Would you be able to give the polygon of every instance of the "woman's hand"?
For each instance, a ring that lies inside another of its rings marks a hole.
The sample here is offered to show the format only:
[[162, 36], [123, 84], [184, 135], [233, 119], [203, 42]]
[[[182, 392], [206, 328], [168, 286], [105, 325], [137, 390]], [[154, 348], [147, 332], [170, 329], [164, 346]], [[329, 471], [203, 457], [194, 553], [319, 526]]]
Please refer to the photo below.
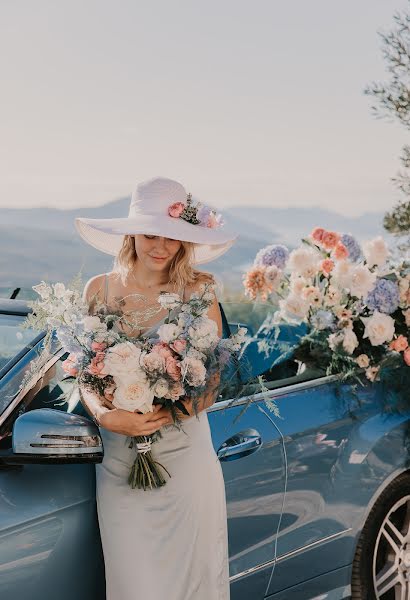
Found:
[[[154, 411], [143, 414], [136, 411], [133, 412], [117, 408], [112, 405], [112, 409], [107, 411], [102, 414], [99, 420], [101, 427], [122, 435], [133, 436], [149, 435], [160, 429], [162, 426], [173, 422], [170, 412], [158, 405], [154, 407]], [[109, 405], [107, 400], [106, 406]]]

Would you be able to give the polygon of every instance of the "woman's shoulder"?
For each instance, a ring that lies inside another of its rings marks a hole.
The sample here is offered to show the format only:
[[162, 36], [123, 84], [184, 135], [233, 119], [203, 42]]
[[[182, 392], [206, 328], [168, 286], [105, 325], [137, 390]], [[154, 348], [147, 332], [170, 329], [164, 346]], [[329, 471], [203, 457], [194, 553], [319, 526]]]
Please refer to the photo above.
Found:
[[82, 293], [83, 300], [89, 303], [93, 300], [97, 299], [102, 302], [104, 297], [105, 277], [110, 274], [102, 273], [91, 277], [85, 284], [83, 290], [83, 295]]
[[207, 284], [216, 285], [216, 283], [214, 275], [208, 272], [196, 270], [194, 272], [194, 278], [192, 282], [186, 284], [185, 289], [185, 297], [189, 298], [192, 293], [199, 291], [200, 287]]

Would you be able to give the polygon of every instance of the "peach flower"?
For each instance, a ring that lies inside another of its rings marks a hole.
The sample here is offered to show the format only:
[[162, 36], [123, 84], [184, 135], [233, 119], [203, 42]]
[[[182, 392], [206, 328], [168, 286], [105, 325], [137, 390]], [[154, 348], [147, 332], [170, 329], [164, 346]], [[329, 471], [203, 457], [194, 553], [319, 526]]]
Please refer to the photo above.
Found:
[[410, 366], [410, 348], [408, 348], [404, 351], [403, 355], [404, 361], [406, 364], [406, 365]]
[[334, 267], [334, 263], [332, 259], [328, 258], [326, 259], [324, 259], [321, 263], [320, 268], [325, 275], [326, 276], [328, 276], [333, 269]]
[[343, 260], [347, 258], [348, 258], [349, 254], [348, 250], [344, 244], [343, 243], [339, 241], [334, 248], [332, 253], [334, 257], [338, 260]]
[[107, 348], [107, 344], [104, 342], [99, 342], [93, 341], [91, 345], [91, 349], [95, 352], [99, 352], [103, 351]]
[[321, 244], [327, 249], [331, 249], [335, 248], [335, 247], [340, 240], [340, 235], [336, 232], [329, 231], [325, 231], [322, 237]]
[[394, 351], [399, 352], [405, 351], [408, 346], [408, 341], [406, 337], [401, 334], [389, 344], [389, 348]]
[[103, 377], [106, 375], [101, 373], [103, 372], [104, 366], [105, 352], [97, 352], [95, 357], [92, 359], [90, 364], [87, 369], [89, 373], [96, 376]]
[[179, 218], [185, 208], [185, 204], [181, 202], [177, 202], [172, 204], [168, 207], [168, 212], [169, 216], [176, 218]]
[[310, 235], [312, 239], [316, 242], [320, 244], [322, 242], [323, 236], [325, 232], [325, 229], [319, 227], [315, 227], [317, 228], [314, 228]]
[[173, 354], [168, 344], [164, 343], [165, 342], [162, 342], [155, 344], [152, 349], [152, 352], [155, 352], [159, 354], [166, 360], [170, 357], [173, 357]]

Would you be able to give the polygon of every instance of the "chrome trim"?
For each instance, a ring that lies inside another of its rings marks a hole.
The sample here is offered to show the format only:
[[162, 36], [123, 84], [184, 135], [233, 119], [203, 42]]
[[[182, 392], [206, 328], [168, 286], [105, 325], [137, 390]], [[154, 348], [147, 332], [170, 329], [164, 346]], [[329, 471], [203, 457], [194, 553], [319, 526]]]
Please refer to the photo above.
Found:
[[301, 382], [280, 388], [271, 390], [267, 392], [261, 392], [240, 398], [239, 400], [229, 399], [216, 402], [206, 409], [209, 412], [214, 412], [229, 407], [229, 403], [233, 406], [238, 406], [246, 403], [250, 401], [254, 401], [257, 402], [266, 398], [276, 398], [288, 395], [294, 391], [298, 391], [320, 386], [337, 380], [341, 377], [338, 375], [330, 375], [319, 378]]
[[285, 560], [304, 551], [321, 544], [337, 538], [353, 530], [349, 528], [342, 531], [320, 539], [307, 545], [294, 550], [287, 553], [271, 560], [246, 570], [230, 577], [229, 580], [231, 582], [262, 569], [281, 561]]
[[17, 395], [7, 407], [1, 415], [0, 418], [0, 428], [7, 418], [9, 416], [24, 397], [38, 382], [44, 375], [59, 359], [67, 351], [61, 348], [58, 352], [51, 357], [43, 366], [38, 373], [36, 373], [30, 381]]

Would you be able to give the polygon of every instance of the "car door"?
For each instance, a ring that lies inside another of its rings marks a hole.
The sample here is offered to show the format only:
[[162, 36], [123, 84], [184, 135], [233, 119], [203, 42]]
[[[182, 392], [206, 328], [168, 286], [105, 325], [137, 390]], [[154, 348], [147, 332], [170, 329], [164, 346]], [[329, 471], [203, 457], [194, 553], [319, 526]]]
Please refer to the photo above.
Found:
[[[94, 598], [100, 600], [105, 599], [105, 587], [102, 552], [95, 503], [95, 477], [93, 464], [26, 464], [22, 466], [9, 466], [2, 464], [0, 459], [0, 588], [3, 596], [23, 600], [42, 600], [53, 596], [61, 600]], [[26, 396], [7, 418], [0, 429], [0, 449], [11, 448], [12, 442], [10, 432], [12, 421], [24, 410], [35, 410], [42, 407], [74, 411], [76, 407], [62, 403], [60, 396], [67, 384], [61, 365], [64, 355], [50, 365], [35, 393], [30, 398]], [[17, 386], [12, 382], [21, 380], [22, 364], [17, 364], [0, 382], [0, 394], [5, 394]], [[25, 369], [34, 357], [34, 350], [23, 360]]]
[[232, 600], [262, 600], [269, 581], [275, 555], [275, 545], [284, 496], [285, 478], [285, 470], [283, 456], [283, 441], [279, 431], [275, 425], [275, 419], [261, 397], [255, 397], [247, 407], [247, 398], [240, 398], [233, 403], [228, 399], [217, 402], [208, 409], [208, 416], [215, 450], [218, 454], [224, 477], [227, 505], [229, 553], [231, 592]]

